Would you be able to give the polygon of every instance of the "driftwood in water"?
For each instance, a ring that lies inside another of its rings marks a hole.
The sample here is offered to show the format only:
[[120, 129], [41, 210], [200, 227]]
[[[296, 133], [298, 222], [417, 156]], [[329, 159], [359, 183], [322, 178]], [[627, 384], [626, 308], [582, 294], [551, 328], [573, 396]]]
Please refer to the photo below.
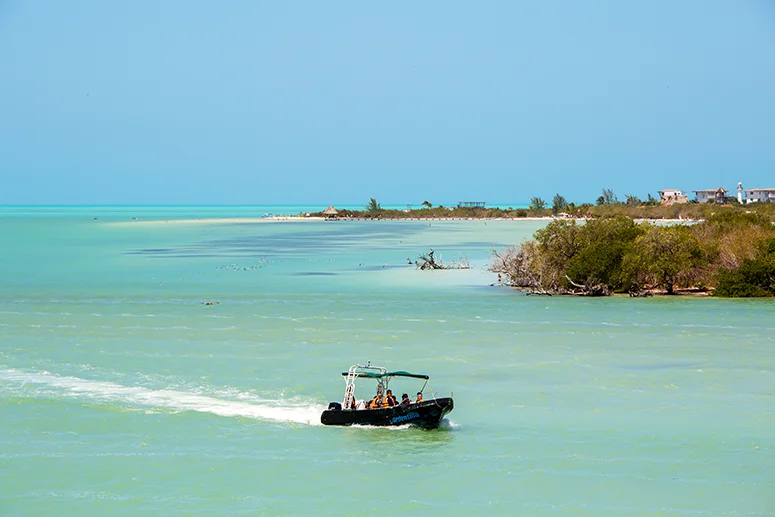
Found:
[[585, 296], [608, 296], [611, 294], [607, 285], [601, 283], [599, 284], [580, 284], [573, 282], [566, 274], [565, 277], [571, 286], [577, 289], [579, 291], [573, 291], [572, 294], [577, 294]]
[[419, 255], [418, 260], [414, 262], [417, 268], [421, 270], [442, 269], [448, 269], [442, 263], [440, 258], [437, 259], [435, 256], [435, 250], [431, 249], [429, 253]]
[[525, 294], [529, 296], [532, 295], [538, 295], [551, 296], [555, 293], [542, 289], [529, 289], [525, 291]]
[[654, 296], [652, 292], [641, 289], [638, 285], [633, 285], [628, 291], [629, 297], [647, 297]]
[[[457, 269], [470, 269], [470, 263], [466, 255], [460, 255], [457, 259], [453, 259], [449, 264], [443, 264], [440, 256], [435, 256], [435, 250], [431, 249], [429, 253], [419, 255], [418, 260], [414, 262], [417, 269], [424, 270]], [[409, 263], [412, 263], [411, 259], [408, 259]]]

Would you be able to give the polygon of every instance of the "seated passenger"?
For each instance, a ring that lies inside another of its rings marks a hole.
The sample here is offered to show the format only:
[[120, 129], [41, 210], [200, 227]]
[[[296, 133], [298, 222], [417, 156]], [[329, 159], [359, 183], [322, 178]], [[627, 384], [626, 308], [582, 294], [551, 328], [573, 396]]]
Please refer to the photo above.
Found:
[[403, 406], [409, 405], [411, 404], [411, 400], [409, 399], [408, 394], [404, 393], [403, 395], [402, 393], [402, 399], [400, 405]]
[[388, 389], [386, 395], [383, 405], [385, 406], [383, 407], [392, 407], [397, 405], [397, 403], [396, 399], [392, 393], [392, 390]]
[[368, 406], [369, 409], [374, 409], [381, 408], [383, 405], [383, 398], [382, 394], [378, 394], [378, 395], [374, 397], [371, 401]]
[[417, 395], [417, 399], [416, 397], [415, 403], [419, 403], [423, 402], [423, 397], [422, 392], [418, 392]]

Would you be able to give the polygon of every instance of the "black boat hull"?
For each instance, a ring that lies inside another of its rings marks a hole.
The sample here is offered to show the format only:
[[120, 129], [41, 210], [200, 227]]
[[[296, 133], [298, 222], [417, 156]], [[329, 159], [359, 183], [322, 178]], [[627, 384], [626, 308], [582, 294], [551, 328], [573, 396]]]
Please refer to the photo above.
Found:
[[394, 426], [409, 425], [426, 429], [434, 429], [438, 427], [444, 416], [451, 412], [454, 406], [452, 398], [429, 399], [418, 404], [377, 409], [353, 410], [331, 409], [324, 411], [321, 416], [321, 424], [328, 425], [348, 426], [353, 425], [376, 426]]

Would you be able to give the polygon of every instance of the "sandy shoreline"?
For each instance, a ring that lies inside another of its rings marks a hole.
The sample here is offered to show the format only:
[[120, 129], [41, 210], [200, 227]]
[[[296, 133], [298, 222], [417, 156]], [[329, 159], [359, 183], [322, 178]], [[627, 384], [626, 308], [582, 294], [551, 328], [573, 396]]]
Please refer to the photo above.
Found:
[[271, 217], [249, 218], [244, 217], [226, 218], [228, 217], [218, 218], [176, 219], [157, 219], [141, 220], [133, 219], [129, 221], [112, 221], [108, 224], [123, 225], [163, 225], [167, 224], [180, 225], [193, 225], [200, 224], [204, 225], [217, 224], [249, 224], [260, 223], [304, 221], [322, 221], [326, 219], [322, 217], [277, 216]]
[[[112, 221], [108, 224], [121, 225], [164, 225], [168, 224], [179, 225], [185, 225], [238, 224], [270, 223], [279, 222], [327, 221], [333, 223], [339, 223], [353, 221], [367, 221], [374, 222], [389, 221], [393, 222], [400, 221], [414, 222], [433, 221], [521, 221], [584, 220], [584, 218], [574, 219], [551, 217], [512, 217], [488, 218], [442, 217], [412, 218], [341, 218], [329, 220], [323, 217], [291, 216], [274, 216], [255, 218], [238, 217], [232, 218], [225, 217], [219, 218], [175, 219], [166, 219], [138, 220], [134, 218], [129, 221]], [[688, 223], [700, 222], [699, 221], [680, 219], [635, 219], [636, 222], [643, 222], [667, 224]]]

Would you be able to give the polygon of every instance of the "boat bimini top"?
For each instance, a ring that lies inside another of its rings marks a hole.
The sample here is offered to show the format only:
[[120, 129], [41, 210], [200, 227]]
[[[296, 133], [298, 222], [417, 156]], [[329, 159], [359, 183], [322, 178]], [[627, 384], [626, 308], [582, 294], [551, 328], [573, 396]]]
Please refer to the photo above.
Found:
[[395, 377], [406, 377], [426, 380], [420, 392], [423, 392], [429, 380], [429, 376], [422, 374], [416, 374], [405, 371], [389, 371], [384, 367], [371, 366], [369, 362], [366, 366], [358, 365], [354, 365], [349, 368], [347, 372], [342, 372], [342, 375], [345, 379], [345, 393], [342, 407], [345, 409], [355, 409], [353, 404], [354, 400], [355, 380], [360, 378], [367, 379], [374, 379], [377, 383], [377, 395], [384, 395], [388, 389], [390, 381]]

